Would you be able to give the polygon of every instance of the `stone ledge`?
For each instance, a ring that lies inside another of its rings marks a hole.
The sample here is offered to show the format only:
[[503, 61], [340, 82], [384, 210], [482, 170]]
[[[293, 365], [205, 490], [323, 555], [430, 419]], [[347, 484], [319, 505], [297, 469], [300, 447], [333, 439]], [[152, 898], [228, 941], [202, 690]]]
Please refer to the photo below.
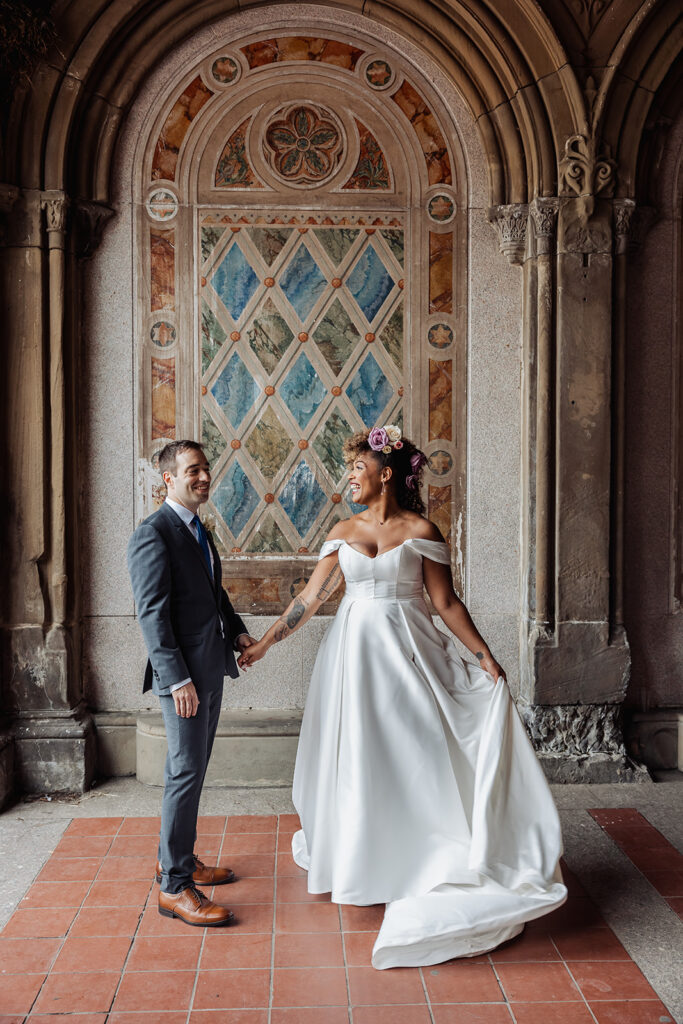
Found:
[[[302, 714], [294, 710], [245, 710], [224, 711], [220, 718], [205, 781], [207, 787], [271, 788], [272, 787], [291, 787]], [[163, 786], [163, 773], [167, 747], [162, 714], [152, 712], [137, 715], [135, 735], [137, 780], [148, 785]]]
[[637, 712], [629, 714], [624, 729], [627, 750], [630, 755], [655, 770], [669, 770], [677, 768], [683, 772], [683, 709], [674, 707], [646, 712]]

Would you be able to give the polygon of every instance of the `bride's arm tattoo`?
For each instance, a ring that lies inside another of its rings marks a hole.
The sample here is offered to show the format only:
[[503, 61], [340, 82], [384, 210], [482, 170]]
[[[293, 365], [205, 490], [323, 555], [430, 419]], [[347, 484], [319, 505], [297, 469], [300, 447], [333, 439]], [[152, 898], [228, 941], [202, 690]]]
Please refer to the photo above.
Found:
[[322, 583], [319, 590], [316, 595], [317, 600], [324, 602], [328, 597], [332, 595], [337, 588], [343, 577], [343, 574], [340, 567], [337, 562], [333, 567], [328, 575]]
[[289, 633], [295, 629], [307, 610], [307, 606], [301, 598], [296, 598], [292, 604], [277, 623], [274, 638], [276, 643], [283, 640]]

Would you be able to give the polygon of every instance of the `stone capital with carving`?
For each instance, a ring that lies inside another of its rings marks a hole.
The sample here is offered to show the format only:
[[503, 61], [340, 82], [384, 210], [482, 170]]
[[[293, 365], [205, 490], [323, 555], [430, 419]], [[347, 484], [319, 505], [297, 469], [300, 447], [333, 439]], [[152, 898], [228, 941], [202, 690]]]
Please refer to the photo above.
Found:
[[527, 225], [529, 209], [527, 204], [507, 204], [489, 208], [488, 219], [498, 232], [501, 253], [505, 255], [511, 264], [518, 265], [522, 264], [526, 247]]
[[46, 222], [46, 226], [48, 233], [62, 233], [66, 232], [69, 201], [65, 193], [57, 190], [43, 192], [41, 199], [41, 203], [42, 207], [45, 212]]
[[552, 239], [556, 232], [559, 203], [558, 198], [546, 198], [536, 197], [529, 206], [529, 210], [533, 223], [537, 254], [550, 252]]
[[636, 205], [634, 200], [624, 198], [613, 200], [614, 234], [615, 248], [618, 253], [625, 252], [629, 243]]
[[76, 254], [81, 258], [89, 258], [99, 246], [105, 226], [114, 215], [115, 211], [109, 206], [103, 202], [81, 200], [75, 206], [75, 234], [74, 243]]

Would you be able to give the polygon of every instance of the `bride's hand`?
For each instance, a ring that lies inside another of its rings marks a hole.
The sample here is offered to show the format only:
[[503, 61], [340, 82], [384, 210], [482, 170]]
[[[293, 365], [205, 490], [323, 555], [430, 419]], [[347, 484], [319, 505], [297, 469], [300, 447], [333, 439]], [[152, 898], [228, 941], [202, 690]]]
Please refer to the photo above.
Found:
[[491, 655], [489, 654], [479, 661], [480, 666], [493, 677], [494, 681], [498, 684], [498, 681], [507, 682], [505, 673], [501, 667]]
[[268, 649], [267, 645], [263, 643], [263, 639], [253, 643], [245, 649], [237, 660], [237, 663], [240, 668], [247, 668], [263, 657]]

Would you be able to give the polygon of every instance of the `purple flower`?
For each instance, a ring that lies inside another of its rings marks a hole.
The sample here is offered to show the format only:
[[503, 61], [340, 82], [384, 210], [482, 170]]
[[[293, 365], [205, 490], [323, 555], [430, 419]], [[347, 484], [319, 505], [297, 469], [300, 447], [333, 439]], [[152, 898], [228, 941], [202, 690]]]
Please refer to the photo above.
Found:
[[421, 452], [417, 452], [411, 456], [410, 463], [414, 473], [417, 473], [422, 466], [427, 462], [426, 456]]
[[376, 428], [371, 429], [368, 439], [368, 442], [372, 450], [377, 451], [382, 451], [383, 448], [388, 445], [388, 437], [384, 428]]
[[411, 473], [410, 475], [406, 476], [405, 481], [407, 489], [415, 490], [417, 486], [417, 477]]

